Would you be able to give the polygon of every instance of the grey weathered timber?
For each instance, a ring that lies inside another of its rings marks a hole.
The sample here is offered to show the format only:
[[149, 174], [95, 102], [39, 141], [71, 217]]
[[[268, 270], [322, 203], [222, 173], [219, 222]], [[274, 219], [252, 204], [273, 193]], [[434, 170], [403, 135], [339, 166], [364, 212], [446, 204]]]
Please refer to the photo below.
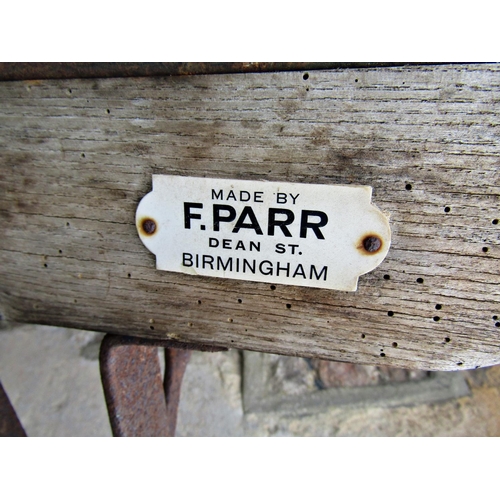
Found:
[[[419, 369], [442, 370], [466, 369], [500, 363], [500, 320], [499, 269], [500, 65], [450, 65], [352, 69], [302, 72], [88, 80], [0, 82], [0, 312], [6, 320], [55, 325], [300, 356]], [[360, 278], [358, 292], [344, 292], [176, 274], [156, 270], [154, 258], [138, 239], [134, 218], [138, 201], [151, 190], [151, 175], [157, 173], [192, 176], [313, 183], [373, 185], [373, 203], [391, 215], [392, 246], [382, 266]]]

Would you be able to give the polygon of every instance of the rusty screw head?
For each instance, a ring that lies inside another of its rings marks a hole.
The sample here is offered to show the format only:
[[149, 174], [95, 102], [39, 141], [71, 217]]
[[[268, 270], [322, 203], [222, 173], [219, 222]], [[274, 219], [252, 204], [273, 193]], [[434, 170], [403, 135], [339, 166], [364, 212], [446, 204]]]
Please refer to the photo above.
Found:
[[143, 229], [146, 234], [151, 235], [156, 231], [156, 222], [151, 219], [147, 219], [143, 221], [142, 226]]
[[381, 248], [382, 244], [381, 239], [375, 236], [368, 236], [370, 237], [366, 237], [363, 241], [363, 246], [366, 251], [370, 253], [374, 253], [376, 252]]

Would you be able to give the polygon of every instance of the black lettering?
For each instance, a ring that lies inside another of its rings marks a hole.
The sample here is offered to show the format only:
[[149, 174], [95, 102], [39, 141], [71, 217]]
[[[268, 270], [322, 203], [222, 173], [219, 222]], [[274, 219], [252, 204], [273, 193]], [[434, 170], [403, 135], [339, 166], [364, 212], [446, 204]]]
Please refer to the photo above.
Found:
[[290, 197], [292, 198], [292, 203], [295, 204], [296, 200], [300, 194], [301, 193], [297, 194], [294, 198], [293, 194], [290, 193]]
[[222, 245], [224, 249], [231, 249], [231, 240], [229, 239], [223, 239], [222, 242], [223, 242]]
[[260, 252], [261, 243], [260, 242], [256, 242], [250, 241], [250, 246], [249, 250], [251, 251], [256, 250], [258, 252]]
[[324, 266], [320, 273], [318, 274], [314, 265], [311, 265], [310, 274], [310, 279], [313, 279], [313, 273], [318, 281], [320, 279], [322, 274], [324, 273], [324, 277], [323, 280], [326, 281], [327, 277], [327, 266]]
[[286, 277], [289, 277], [290, 271], [290, 265], [288, 262], [285, 267], [281, 267], [280, 264], [280, 262], [277, 262], [276, 272], [276, 276], [279, 276], [279, 271], [281, 270], [286, 271]]
[[255, 274], [256, 261], [255, 260], [251, 261], [253, 262], [253, 266], [245, 259], [243, 259], [243, 265], [242, 272], [244, 273], [246, 272], [246, 268], [247, 266], [250, 270], [252, 274]]
[[[295, 217], [293, 211], [286, 209], [282, 209], [270, 208], [268, 215], [268, 235], [273, 236], [275, 233], [275, 227], [280, 227], [283, 233], [287, 237], [292, 237], [292, 234], [286, 226], [290, 225], [294, 221]], [[277, 220], [276, 217], [278, 214], [286, 216], [285, 220]]]
[[[328, 222], [328, 218], [326, 213], [319, 211], [303, 210], [301, 215], [300, 236], [302, 238], [307, 238], [307, 230], [308, 228], [312, 229], [318, 239], [325, 239], [319, 228], [325, 226]], [[309, 217], [319, 217], [319, 222], [315, 222], [309, 221]]]
[[191, 219], [201, 219], [201, 214], [192, 214], [191, 211], [192, 208], [197, 208], [202, 209], [204, 204], [200, 203], [195, 203], [185, 202], [184, 205], [184, 218], [185, 228], [187, 229], [191, 229]]
[[306, 275], [304, 271], [303, 266], [300, 264], [299, 264], [296, 269], [292, 277], [294, 278], [299, 275], [300, 276], [301, 276], [305, 279], [306, 279]]
[[222, 188], [217, 194], [213, 188], [212, 190], [212, 199], [218, 199], [223, 200], [223, 192]]
[[185, 267], [192, 267], [193, 265], [193, 258], [192, 254], [188, 253], [183, 253], [183, 258], [182, 265]]
[[275, 252], [279, 254], [282, 254], [286, 252], [285, 245], [280, 243], [278, 243], [277, 245], [276, 243], [276, 248]]
[[[265, 260], [260, 263], [259, 268], [260, 273], [264, 275], [273, 275], [273, 269], [271, 261]], [[268, 264], [267, 268], [264, 271], [263, 266], [264, 264]]]
[[228, 268], [229, 266], [229, 271], [232, 271], [232, 264], [233, 260], [232, 257], [229, 257], [225, 264], [225, 266], [221, 257], [217, 257], [217, 270], [221, 269], [225, 272]]
[[[236, 211], [233, 207], [228, 205], [224, 205], [214, 204], [213, 207], [213, 231], [220, 231], [220, 222], [231, 222], [235, 219], [236, 215]], [[226, 216], [222, 216], [221, 213], [225, 211], [230, 213]]]
[[[237, 234], [241, 228], [254, 229], [257, 234], [262, 235], [263, 233], [258, 222], [254, 212], [250, 206], [245, 206], [242, 211], [234, 228], [232, 232]], [[250, 219], [250, 223], [244, 223], [244, 221], [247, 217]]]
[[215, 238], [209, 238], [209, 247], [216, 248], [219, 246], [219, 240]]
[[234, 190], [230, 190], [229, 194], [228, 195], [226, 201], [227, 199], [227, 201], [231, 199], [235, 201], [237, 201], [236, 197], [233, 191]]
[[276, 198], [277, 196], [276, 202], [279, 204], [286, 204], [287, 200], [287, 195], [284, 193], [276, 193]]
[[243, 241], [239, 240], [235, 248], [237, 250], [246, 250], [244, 245]]
[[[248, 202], [251, 198], [251, 196], [249, 192], [245, 191], [240, 191], [240, 201], [244, 202]], [[243, 198], [243, 194], [247, 195], [246, 196], [245, 199]]]
[[263, 203], [263, 199], [262, 198], [263, 192], [254, 192], [254, 202], [259, 203]]
[[202, 263], [202, 267], [204, 270], [206, 266], [210, 266], [210, 267], [213, 271], [213, 265], [214, 257], [209, 255], [203, 255]]

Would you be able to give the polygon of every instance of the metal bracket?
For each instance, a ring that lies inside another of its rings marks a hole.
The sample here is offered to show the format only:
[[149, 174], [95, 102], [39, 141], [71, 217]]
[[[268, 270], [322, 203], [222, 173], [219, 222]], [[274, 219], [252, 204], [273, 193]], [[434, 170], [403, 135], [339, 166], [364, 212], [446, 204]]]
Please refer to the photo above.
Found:
[[[183, 344], [170, 341], [153, 340], [107, 334], [103, 339], [100, 352], [100, 363], [101, 377], [113, 435], [117, 437], [146, 436], [174, 436], [175, 432], [182, 379], [193, 349], [212, 352], [228, 349], [195, 344]], [[165, 347], [165, 378], [162, 380], [158, 351], [158, 347]]]
[[26, 437], [25, 431], [6, 393], [3, 388], [2, 384], [0, 382], [0, 437]]

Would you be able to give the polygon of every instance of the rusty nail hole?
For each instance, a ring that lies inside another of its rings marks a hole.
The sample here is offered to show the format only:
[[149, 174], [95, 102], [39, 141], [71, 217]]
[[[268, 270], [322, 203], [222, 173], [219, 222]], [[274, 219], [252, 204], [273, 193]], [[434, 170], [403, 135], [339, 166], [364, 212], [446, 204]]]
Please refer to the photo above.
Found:
[[309, 75], [308, 73], [304, 73], [303, 78], [304, 80], [308, 80], [309, 76]]
[[500, 327], [500, 322], [496, 322], [495, 325], [495, 327]]
[[63, 253], [61, 249], [59, 249], [58, 252], [60, 254], [62, 254]]
[[286, 308], [289, 309], [291, 309], [292, 305], [291, 307], [291, 304], [286, 304]]
[[193, 323], [192, 322], [188, 322], [188, 326], [191, 327], [193, 326]]
[[355, 83], [358, 83], [358, 79], [355, 79]]
[[233, 319], [232, 318], [228, 318], [228, 320], [227, 321], [231, 323], [233, 322]]
[[242, 299], [238, 299], [238, 301], [237, 299], [238, 303], [242, 304], [240, 303], [242, 303]]
[[385, 353], [381, 352], [383, 353], [380, 353], [381, 358], [382, 357], [385, 357], [386, 356]]
[[406, 183], [405, 189], [409, 191], [412, 190], [412, 185], [408, 183], [407, 185]]
[[199, 300], [196, 302], [200, 305], [202, 303], [201, 300]]
[[392, 345], [393, 348], [397, 348], [398, 347], [398, 343], [397, 342], [393, 342]]
[[365, 334], [361, 334], [361, 338], [363, 339], [367, 336]]
[[146, 234], [151, 235], [156, 231], [156, 222], [151, 219], [147, 219], [143, 221], [142, 226], [143, 229]]
[[438, 316], [434, 316], [433, 319], [435, 322], [439, 321], [440, 319], [440, 317]]
[[85, 153], [81, 153], [81, 157], [83, 158], [87, 157], [85, 155]]
[[378, 251], [381, 247], [382, 244], [381, 239], [375, 236], [367, 236], [363, 241], [363, 246], [366, 251], [370, 253], [373, 253]]
[[457, 364], [458, 366], [462, 366], [463, 364], [463, 362], [458, 362]]
[[128, 278], [131, 278], [131, 274], [129, 273], [127, 274]]
[[497, 320], [499, 318], [497, 317], [499, 316], [496, 315], [492, 316], [493, 321], [494, 320]]
[[488, 247], [483, 247], [482, 250], [485, 254], [486, 253], [488, 252]]
[[271, 285], [270, 288], [270, 289], [274, 291], [275, 289], [276, 291], [276, 286], [275, 285]]
[[498, 219], [494, 219], [493, 221], [492, 219], [492, 224], [495, 225], [497, 225], [499, 221]]
[[152, 325], [150, 325], [150, 329], [153, 330], [154, 330], [154, 326]]
[[387, 315], [388, 313], [388, 317], [389, 315], [390, 317], [394, 316], [394, 312], [392, 311], [388, 311]]
[[448, 337], [447, 336], [444, 340], [446, 341], [444, 342], [448, 342], [447, 343], [451, 341], [452, 340]]
[[389, 280], [390, 279], [390, 275], [386, 274], [382, 277], [386, 280]]
[[47, 263], [44, 263], [44, 267], [47, 268], [48, 267]]
[[424, 282], [423, 278], [418, 278], [417, 277], [416, 282], [420, 284], [424, 283]]
[[108, 109], [106, 109], [106, 113], [109, 114], [110, 114], [110, 110]]
[[435, 307], [436, 310], [440, 310], [442, 309], [442, 305], [440, 304], [436, 304]]
[[444, 212], [447, 213], [449, 213], [451, 210], [451, 208], [447, 206], [444, 208]]

